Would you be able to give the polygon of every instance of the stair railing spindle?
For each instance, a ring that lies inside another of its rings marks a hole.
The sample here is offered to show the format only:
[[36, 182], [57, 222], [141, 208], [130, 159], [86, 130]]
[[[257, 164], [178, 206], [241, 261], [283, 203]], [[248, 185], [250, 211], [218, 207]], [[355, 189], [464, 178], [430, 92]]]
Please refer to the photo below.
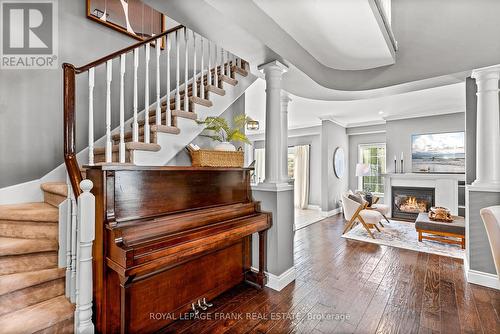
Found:
[[202, 37], [200, 37], [201, 43], [201, 65], [200, 84], [200, 98], [204, 99], [205, 98], [205, 94], [204, 75], [204, 38]]
[[213, 85], [216, 87], [220, 86], [218, 84], [219, 79], [218, 70], [218, 47], [215, 43], [214, 47], [215, 51], [214, 56], [215, 57], [214, 64], [215, 69], [214, 72], [214, 81]]
[[222, 47], [221, 48], [221, 75], [225, 75], [227, 74], [226, 70], [225, 57], [226, 53]]
[[150, 105], [149, 98], [149, 72], [150, 50], [150, 45], [148, 42], [145, 46], [145, 112], [144, 135], [144, 142], [146, 143], [150, 143], [150, 135], [149, 114], [149, 109]]
[[139, 50], [137, 47], [133, 52], [134, 59], [134, 63], [133, 94], [133, 122], [132, 126], [133, 130], [133, 137], [132, 142], [139, 142], [138, 117], [138, 77], [139, 55]]
[[111, 93], [112, 71], [112, 60], [108, 60], [106, 64], [107, 73], [106, 86], [106, 135], [105, 158], [105, 163], [112, 163], [112, 153], [111, 130]]
[[120, 57], [120, 100], [119, 111], [120, 123], [119, 128], [120, 134], [119, 155], [119, 159], [120, 163], [125, 163], [125, 144], [124, 133], [125, 133], [124, 126], [125, 120], [124, 111], [125, 113], [124, 106], [124, 98], [125, 100], [124, 91], [124, 80], [126, 68], [126, 57], [124, 53]]
[[91, 68], [88, 72], [88, 91], [89, 95], [88, 118], [89, 125], [88, 126], [88, 135], [89, 151], [88, 155], [89, 165], [94, 165], [94, 128], [93, 105], [93, 95], [95, 79], [95, 74], [94, 76], [95, 69]]
[[196, 70], [197, 60], [196, 39], [196, 35], [194, 31], [193, 32], [193, 71], [192, 96], [197, 96], [197, 74]]
[[161, 119], [162, 115], [161, 110], [161, 92], [160, 71], [160, 66], [161, 44], [161, 39], [157, 39], [155, 45], [156, 43], [156, 125], [161, 125]]
[[180, 35], [179, 31], [176, 31], [176, 40], [175, 38], [176, 46], [176, 89], [175, 108], [176, 110], [180, 110], [180, 89], [179, 85], [180, 77], [180, 45], [179, 41], [180, 39]]
[[171, 42], [169, 37], [167, 34], [166, 39], [166, 43], [167, 61], [166, 65], [167, 77], [167, 83], [166, 104], [166, 124], [167, 126], [171, 126], [171, 121], [170, 94], [170, 70], [171, 72], [170, 63], [170, 58]]
[[184, 79], [185, 80], [184, 85], [184, 108], [183, 106], [184, 111], [189, 111], [188, 108], [189, 108], [188, 101], [188, 87], [189, 89], [188, 82], [188, 71], [189, 67], [188, 46], [189, 46], [188, 41], [189, 37], [187, 28], [185, 28], [184, 31], [185, 46], [184, 50], [185, 54], [184, 64], [185, 68]]
[[212, 70], [211, 72], [212, 57], [211, 46], [212, 42], [209, 40], [207, 40], [208, 48], [208, 65], [207, 82], [207, 86], [213, 85], [212, 84]]

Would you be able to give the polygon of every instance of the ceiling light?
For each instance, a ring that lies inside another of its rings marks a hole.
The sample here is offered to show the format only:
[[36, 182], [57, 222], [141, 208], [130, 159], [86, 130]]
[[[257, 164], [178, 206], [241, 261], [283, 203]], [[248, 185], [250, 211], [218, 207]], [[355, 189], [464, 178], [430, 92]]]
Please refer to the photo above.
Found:
[[379, 115], [383, 115], [384, 114], [384, 110], [383, 112], [382, 110], [378, 112]]

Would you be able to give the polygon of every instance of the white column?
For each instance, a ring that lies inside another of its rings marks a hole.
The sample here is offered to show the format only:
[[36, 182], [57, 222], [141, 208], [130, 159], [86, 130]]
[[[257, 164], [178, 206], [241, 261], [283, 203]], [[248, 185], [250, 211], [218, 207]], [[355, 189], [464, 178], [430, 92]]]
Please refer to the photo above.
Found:
[[292, 100], [287, 92], [283, 91], [281, 93], [281, 111], [280, 115], [281, 119], [281, 153], [282, 155], [281, 160], [282, 164], [281, 169], [281, 180], [285, 180], [287, 183], [289, 179], [288, 174], [288, 105]]
[[471, 185], [477, 187], [500, 188], [500, 117], [499, 94], [500, 67], [496, 66], [473, 71], [472, 77], [476, 79], [477, 89], [477, 127], [476, 134], [477, 138], [476, 145], [476, 179]]
[[264, 182], [278, 184], [287, 182], [282, 176], [282, 166], [287, 163], [282, 159], [287, 156], [283, 153], [282, 140], [282, 127], [280, 99], [281, 89], [281, 81], [282, 75], [288, 68], [277, 60], [261, 65], [258, 68], [264, 72], [266, 83], [266, 109], [265, 142], [265, 172], [266, 178]]

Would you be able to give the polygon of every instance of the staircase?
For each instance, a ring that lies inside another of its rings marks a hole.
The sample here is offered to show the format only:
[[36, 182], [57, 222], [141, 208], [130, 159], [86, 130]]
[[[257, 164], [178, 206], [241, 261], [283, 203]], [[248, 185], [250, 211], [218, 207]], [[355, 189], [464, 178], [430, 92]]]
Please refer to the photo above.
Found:
[[59, 214], [58, 205], [67, 198], [67, 185], [63, 183], [46, 183], [41, 186], [44, 193], [44, 202], [34, 203], [26, 203], [0, 206], [0, 333], [73, 333], [73, 323], [74, 307], [65, 296], [65, 268], [58, 268], [58, 224]]
[[[0, 333], [71, 333], [75, 330], [81, 333], [93, 332], [92, 313], [92, 262], [91, 250], [94, 233], [94, 199], [91, 193], [92, 182], [84, 180], [84, 165], [115, 164], [164, 166], [180, 151], [204, 130], [195, 119], [221, 115], [257, 78], [249, 72], [247, 62], [235, 56], [203, 37], [182, 26], [178, 26], [150, 39], [138, 43], [84, 66], [77, 68], [70, 64], [64, 63], [64, 157], [72, 192], [68, 194], [68, 184], [55, 182], [41, 184], [45, 202], [0, 205]], [[76, 98], [77, 94], [76, 76], [86, 73], [88, 86], [83, 88], [88, 91], [88, 145], [87, 160], [76, 154]], [[106, 90], [105, 101], [94, 101], [95, 68], [106, 65]], [[112, 83], [120, 85], [119, 126], [112, 131], [111, 124]], [[105, 104], [105, 136], [97, 141], [94, 137], [94, 109], [101, 111]], [[125, 87], [126, 56], [133, 56], [133, 89]], [[126, 94], [133, 94], [133, 118], [126, 122], [124, 100]], [[142, 85], [137, 81], [139, 65], [143, 66], [147, 74]], [[120, 78], [113, 78], [113, 61], [120, 66]], [[149, 77], [149, 64], [156, 62], [155, 76]], [[182, 49], [185, 68], [184, 76], [179, 72]], [[167, 73], [160, 73], [161, 61], [167, 61]], [[161, 81], [166, 79], [167, 90], [161, 96]], [[150, 85], [156, 88], [155, 97], [150, 100]], [[144, 92], [144, 101], [139, 101], [139, 91]], [[171, 77], [175, 79], [174, 89], [170, 89]], [[139, 103], [144, 103], [144, 110], [138, 110]], [[65, 236], [66, 241], [57, 240], [60, 235]], [[57, 268], [62, 262], [68, 268]], [[152, 48], [161, 44], [165, 48]], [[191, 46], [192, 54], [187, 54]]]

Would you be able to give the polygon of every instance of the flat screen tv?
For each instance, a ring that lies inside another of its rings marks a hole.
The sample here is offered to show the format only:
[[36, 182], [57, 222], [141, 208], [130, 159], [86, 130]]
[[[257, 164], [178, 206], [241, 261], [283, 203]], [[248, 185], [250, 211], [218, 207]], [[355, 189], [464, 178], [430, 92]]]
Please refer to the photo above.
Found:
[[412, 135], [412, 171], [418, 173], [465, 173], [465, 139], [464, 132], [451, 132], [447, 133], [425, 134]]

